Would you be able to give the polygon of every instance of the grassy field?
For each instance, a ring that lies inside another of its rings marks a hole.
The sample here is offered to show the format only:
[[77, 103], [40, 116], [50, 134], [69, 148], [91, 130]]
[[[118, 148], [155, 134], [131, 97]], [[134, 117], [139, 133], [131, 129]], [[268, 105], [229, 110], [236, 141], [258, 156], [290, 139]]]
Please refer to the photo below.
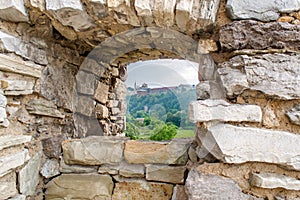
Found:
[[[178, 129], [178, 130], [177, 134], [175, 138], [190, 138], [194, 137], [194, 130], [190, 130]], [[144, 140], [148, 140], [151, 135], [151, 130], [150, 130], [146, 128], [141, 128], [140, 130], [142, 134], [140, 135], [139, 139]]]

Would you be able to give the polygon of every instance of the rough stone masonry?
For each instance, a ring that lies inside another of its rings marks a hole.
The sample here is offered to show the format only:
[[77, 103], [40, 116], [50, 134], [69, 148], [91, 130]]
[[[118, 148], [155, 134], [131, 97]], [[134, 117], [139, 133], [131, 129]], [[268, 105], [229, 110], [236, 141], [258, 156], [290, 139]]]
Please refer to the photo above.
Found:
[[[0, 200], [84, 199], [95, 200], [151, 199], [160, 200], [241, 199], [295, 200], [300, 199], [300, 145], [300, 0], [283, 1], [273, 0], [266, 1], [236, 0], [134, 0], [0, 0]], [[199, 63], [197, 99], [189, 104], [189, 118], [195, 125], [195, 138], [159, 142], [149, 141], [132, 141], [124, 136], [126, 105], [126, 90], [127, 64], [142, 60], [152, 60], [162, 58], [184, 59]]]

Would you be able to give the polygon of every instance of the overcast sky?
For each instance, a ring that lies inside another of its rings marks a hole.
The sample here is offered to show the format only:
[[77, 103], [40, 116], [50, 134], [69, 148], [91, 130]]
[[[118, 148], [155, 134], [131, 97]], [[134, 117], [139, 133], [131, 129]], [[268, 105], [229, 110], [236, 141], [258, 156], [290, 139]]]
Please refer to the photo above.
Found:
[[161, 60], [141, 61], [127, 65], [128, 75], [126, 82], [127, 87], [133, 87], [135, 82], [136, 82], [138, 86], [142, 85], [143, 83], [147, 83], [151, 87], [176, 86], [182, 84], [188, 84], [195, 85], [199, 82], [197, 72], [198, 74], [198, 64], [196, 63], [184, 60], [180, 60], [174, 59], [175, 60], [167, 59], [159, 59]]

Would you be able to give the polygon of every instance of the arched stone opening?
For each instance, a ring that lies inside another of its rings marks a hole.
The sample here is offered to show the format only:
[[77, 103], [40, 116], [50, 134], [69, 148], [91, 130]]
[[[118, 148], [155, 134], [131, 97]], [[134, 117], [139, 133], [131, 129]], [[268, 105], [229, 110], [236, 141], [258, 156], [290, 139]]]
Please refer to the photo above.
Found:
[[200, 92], [197, 99], [211, 98], [204, 90], [211, 90], [211, 86], [215, 92], [212, 98], [218, 98], [222, 97], [222, 92], [217, 80], [217, 76], [214, 62], [210, 55], [203, 52], [203, 46], [188, 36], [176, 31], [166, 29], [150, 27], [135, 29], [119, 34], [104, 41], [100, 46], [95, 48], [86, 58], [82, 64], [79, 71], [76, 76], [76, 90], [74, 94], [75, 108], [74, 118], [76, 127], [77, 137], [84, 137], [90, 135], [116, 135], [123, 136], [126, 108], [126, 89], [124, 81], [126, 80], [126, 65], [137, 60], [146, 60], [158, 58], [179, 58], [199, 63], [199, 68], [198, 72], [199, 80], [204, 84], [199, 84]]

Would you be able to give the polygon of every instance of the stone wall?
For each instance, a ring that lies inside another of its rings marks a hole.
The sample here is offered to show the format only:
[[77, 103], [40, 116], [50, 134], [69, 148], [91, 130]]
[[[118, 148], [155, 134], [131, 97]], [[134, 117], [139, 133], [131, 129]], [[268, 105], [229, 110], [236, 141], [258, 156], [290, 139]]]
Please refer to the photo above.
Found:
[[[300, 141], [300, 65], [299, 60], [300, 38], [300, 2], [296, 0], [284, 2], [274, 0], [257, 2], [249, 0], [201, 0], [197, 1], [183, 0], [176, 1], [148, 0], [123, 1], [98, 0], [2, 0], [0, 4], [0, 192], [0, 199], [168, 199], [176, 200], [195, 199], [299, 199]], [[127, 75], [127, 64], [149, 59], [174, 58], [185, 59], [199, 63], [197, 100], [189, 104], [189, 118], [195, 125], [195, 138], [160, 142], [146, 141], [131, 141], [124, 137], [126, 104], [125, 99], [126, 93], [125, 82]]]

